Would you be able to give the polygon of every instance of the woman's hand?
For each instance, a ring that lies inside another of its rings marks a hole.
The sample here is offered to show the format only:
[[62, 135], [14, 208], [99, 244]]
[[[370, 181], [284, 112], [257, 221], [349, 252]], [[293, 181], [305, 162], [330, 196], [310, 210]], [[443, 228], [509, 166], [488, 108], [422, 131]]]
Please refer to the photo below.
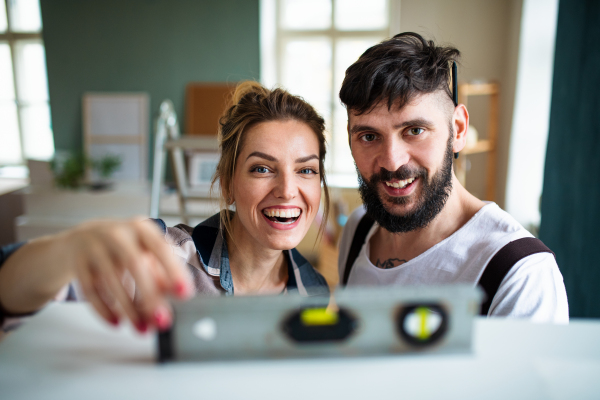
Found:
[[152, 326], [162, 329], [168, 328], [172, 322], [171, 312], [165, 297], [172, 294], [183, 299], [192, 294], [191, 281], [187, 269], [176, 260], [157, 227], [150, 221], [138, 219], [123, 221], [97, 221], [86, 223], [66, 232], [32, 241], [15, 252], [0, 269], [0, 302], [6, 310], [15, 313], [26, 312], [39, 309], [65, 285], [74, 279], [78, 280], [86, 298], [103, 318], [113, 324], [118, 324], [121, 318], [127, 317], [142, 333]]

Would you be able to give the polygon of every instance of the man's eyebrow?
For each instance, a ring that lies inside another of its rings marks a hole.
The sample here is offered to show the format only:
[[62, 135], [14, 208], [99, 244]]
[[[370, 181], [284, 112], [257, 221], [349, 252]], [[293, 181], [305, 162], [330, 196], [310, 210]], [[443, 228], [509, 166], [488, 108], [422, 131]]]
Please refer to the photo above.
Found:
[[250, 158], [251, 157], [257, 157], [265, 159], [269, 161], [276, 162], [277, 160], [276, 158], [270, 155], [260, 152], [256, 151], [249, 154], [249, 155], [246, 160]]
[[299, 158], [294, 161], [297, 163], [303, 163], [313, 159], [317, 159], [318, 161], [319, 157], [315, 154], [313, 154], [308, 156]]
[[420, 118], [415, 118], [417, 119], [410, 120], [394, 126], [394, 128], [398, 129], [403, 128], [409, 126], [420, 126], [430, 128], [434, 126], [435, 124], [431, 121], [426, 119]]
[[[393, 125], [395, 129], [400, 129], [409, 126], [421, 126], [429, 128], [433, 127], [435, 125], [432, 121], [421, 118], [405, 121], [397, 125]], [[377, 132], [379, 130], [373, 126], [365, 125], [356, 125], [351, 127], [350, 132], [351, 135], [361, 132], [369, 131], [373, 131]]]
[[351, 135], [359, 132], [370, 131], [377, 131], [377, 129], [373, 127], [366, 125], [355, 125], [351, 127], [350, 132]]

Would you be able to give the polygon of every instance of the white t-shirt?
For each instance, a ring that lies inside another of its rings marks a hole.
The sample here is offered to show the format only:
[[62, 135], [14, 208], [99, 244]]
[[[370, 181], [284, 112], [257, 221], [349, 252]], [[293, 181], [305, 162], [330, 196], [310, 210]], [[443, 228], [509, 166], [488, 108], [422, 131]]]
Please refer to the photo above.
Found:
[[[457, 283], [468, 283], [477, 284], [485, 268], [493, 256], [504, 246], [510, 242], [525, 237], [533, 237], [518, 222], [494, 203], [487, 203], [463, 226], [449, 237], [438, 243], [420, 255], [399, 266], [388, 269], [377, 268], [369, 259], [370, 249], [370, 238], [380, 226], [376, 223], [372, 227], [349, 275], [348, 285], [433, 285]], [[563, 279], [553, 255], [549, 253], [536, 253], [517, 262], [504, 278], [492, 302], [488, 316], [526, 317], [538, 322], [568, 323], [568, 304]], [[356, 228], [366, 209], [360, 206], [350, 217], [344, 229], [341, 240], [338, 266], [341, 278], [344, 272], [347, 258]]]

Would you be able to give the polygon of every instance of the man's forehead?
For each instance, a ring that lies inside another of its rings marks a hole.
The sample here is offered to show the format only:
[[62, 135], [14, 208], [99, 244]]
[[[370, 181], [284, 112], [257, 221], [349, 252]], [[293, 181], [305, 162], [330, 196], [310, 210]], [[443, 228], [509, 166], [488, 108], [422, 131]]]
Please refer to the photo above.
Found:
[[351, 109], [348, 114], [349, 120], [349, 124], [360, 123], [367, 121], [385, 120], [395, 124], [405, 120], [422, 119], [435, 120], [439, 119], [445, 121], [446, 115], [450, 110], [445, 100], [447, 96], [443, 91], [438, 91], [433, 93], [420, 94], [416, 95], [401, 107], [398, 102], [389, 107], [387, 100], [383, 100], [377, 103], [372, 109], [367, 112], [360, 114]]

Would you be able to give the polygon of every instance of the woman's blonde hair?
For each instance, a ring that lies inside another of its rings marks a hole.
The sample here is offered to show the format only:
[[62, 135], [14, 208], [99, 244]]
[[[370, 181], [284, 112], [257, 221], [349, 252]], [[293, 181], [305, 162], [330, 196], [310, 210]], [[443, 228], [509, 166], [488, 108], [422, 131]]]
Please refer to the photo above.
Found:
[[304, 123], [310, 127], [317, 137], [319, 144], [319, 173], [324, 192], [324, 213], [318, 237], [323, 233], [329, 212], [329, 194], [324, 172], [324, 163], [326, 151], [325, 128], [324, 119], [316, 112], [314, 108], [299, 96], [295, 96], [282, 89], [278, 88], [271, 90], [265, 88], [255, 81], [245, 81], [238, 85], [232, 97], [232, 104], [220, 119], [219, 136], [219, 145], [221, 154], [215, 174], [212, 180], [212, 188], [219, 181], [221, 189], [220, 208], [220, 220], [225, 234], [232, 235], [231, 214], [227, 211], [231, 201], [231, 184], [233, 180], [237, 159], [244, 145], [245, 134], [251, 127], [263, 122], [292, 120]]

